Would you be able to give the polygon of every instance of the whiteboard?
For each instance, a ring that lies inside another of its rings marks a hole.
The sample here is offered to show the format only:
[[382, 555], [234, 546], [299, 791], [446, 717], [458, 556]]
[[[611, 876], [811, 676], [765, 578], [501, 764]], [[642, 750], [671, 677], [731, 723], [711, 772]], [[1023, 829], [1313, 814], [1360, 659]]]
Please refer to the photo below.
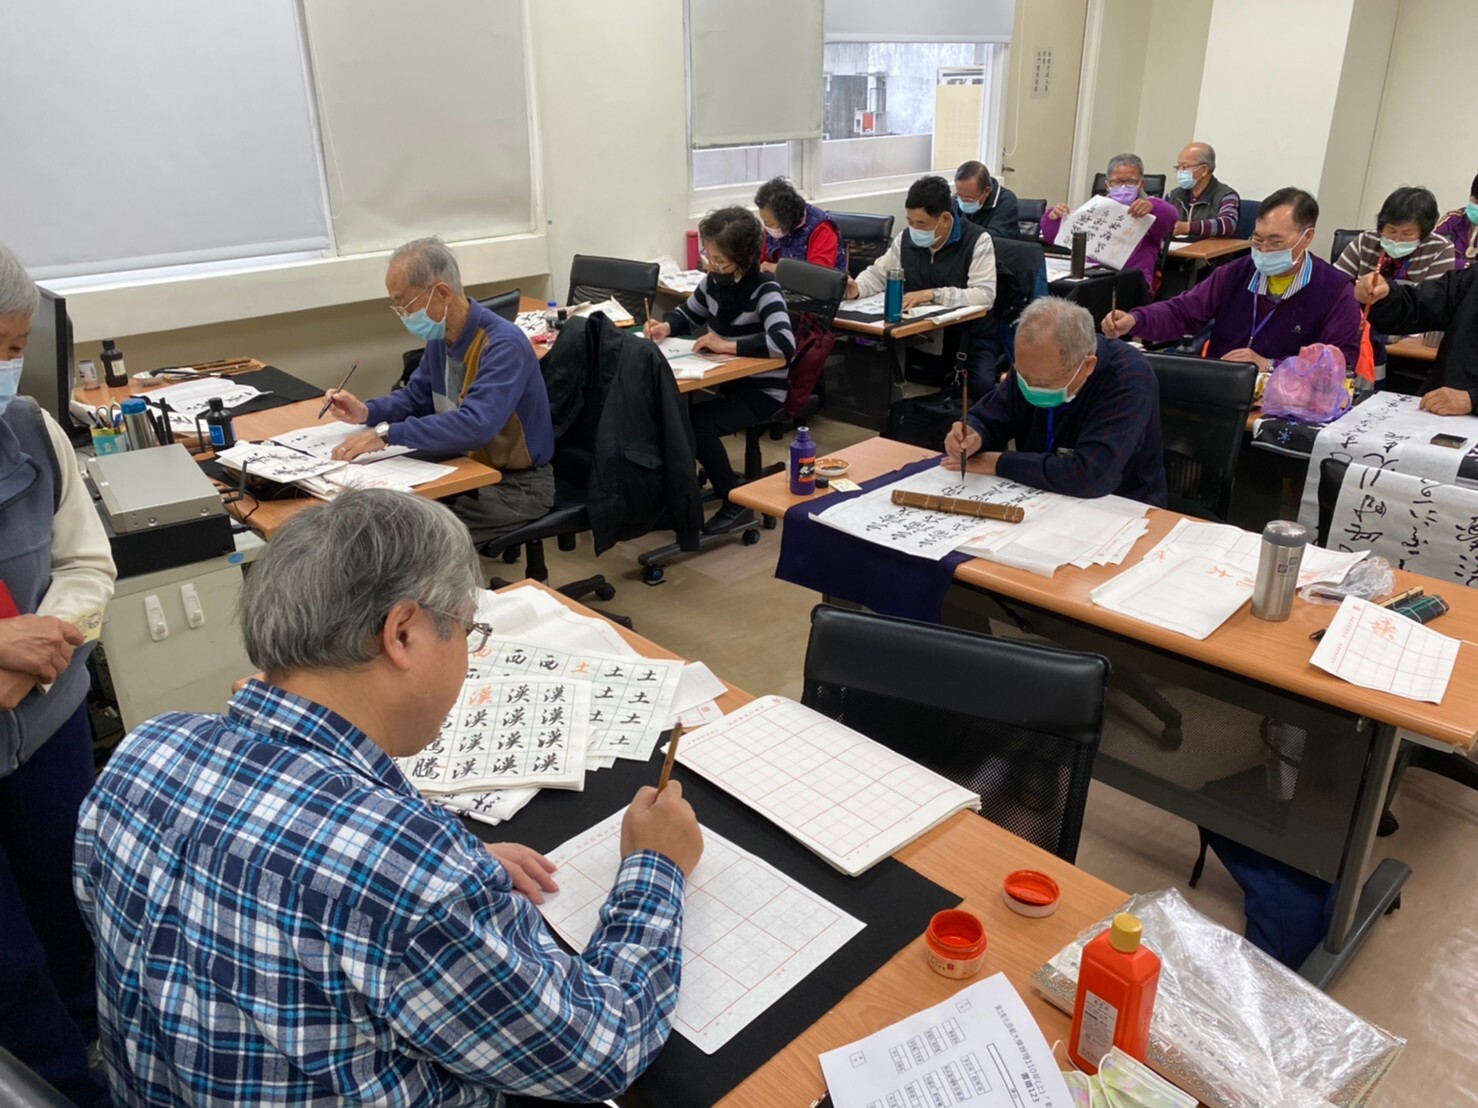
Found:
[[331, 243], [297, 7], [293, 0], [143, 0], [6, 0], [4, 7], [5, 58], [0, 65], [0, 100], [5, 106], [6, 163], [0, 177], [0, 237], [38, 279], [326, 249]]

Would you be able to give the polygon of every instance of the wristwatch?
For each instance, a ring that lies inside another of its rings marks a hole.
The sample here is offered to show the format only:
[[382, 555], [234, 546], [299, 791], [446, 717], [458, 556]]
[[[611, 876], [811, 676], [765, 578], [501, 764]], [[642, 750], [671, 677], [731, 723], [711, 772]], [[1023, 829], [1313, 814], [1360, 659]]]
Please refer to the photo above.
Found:
[[383, 421], [374, 426], [373, 430], [378, 437], [388, 445], [388, 437], [391, 424], [387, 421]]

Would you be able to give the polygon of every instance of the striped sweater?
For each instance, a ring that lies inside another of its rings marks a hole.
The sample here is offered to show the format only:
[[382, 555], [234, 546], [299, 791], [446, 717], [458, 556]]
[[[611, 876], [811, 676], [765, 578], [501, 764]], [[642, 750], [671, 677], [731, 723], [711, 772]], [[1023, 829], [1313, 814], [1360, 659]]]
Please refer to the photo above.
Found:
[[1388, 279], [1417, 283], [1434, 278], [1451, 271], [1456, 267], [1452, 242], [1444, 236], [1433, 234], [1422, 240], [1417, 249], [1405, 259], [1397, 260], [1385, 257], [1381, 249], [1379, 233], [1373, 231], [1364, 231], [1348, 244], [1335, 263], [1336, 267], [1354, 279], [1372, 271], [1380, 263], [1382, 275]]
[[664, 316], [674, 335], [689, 336], [706, 326], [716, 337], [735, 342], [738, 356], [749, 358], [780, 358], [788, 364], [784, 367], [753, 375], [752, 379], [761, 382], [766, 391], [785, 396], [789, 363], [795, 352], [795, 338], [785, 299], [778, 283], [755, 269], [730, 286], [716, 286], [711, 275], [705, 278], [688, 300]]

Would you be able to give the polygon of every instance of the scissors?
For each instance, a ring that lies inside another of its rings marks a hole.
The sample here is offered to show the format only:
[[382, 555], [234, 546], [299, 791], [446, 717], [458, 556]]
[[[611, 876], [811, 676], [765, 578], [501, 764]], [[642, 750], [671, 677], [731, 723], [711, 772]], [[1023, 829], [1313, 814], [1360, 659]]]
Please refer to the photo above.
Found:
[[99, 406], [93, 409], [93, 421], [99, 429], [106, 429], [115, 430], [122, 425], [122, 417], [121, 410], [115, 401], [106, 407]]

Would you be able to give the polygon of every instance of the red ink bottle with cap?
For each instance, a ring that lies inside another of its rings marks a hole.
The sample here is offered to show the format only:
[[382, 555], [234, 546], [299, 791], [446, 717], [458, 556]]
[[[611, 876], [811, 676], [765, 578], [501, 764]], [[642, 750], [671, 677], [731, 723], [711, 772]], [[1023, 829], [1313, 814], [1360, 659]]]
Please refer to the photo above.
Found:
[[1099, 1063], [1113, 1045], [1140, 1062], [1146, 1061], [1150, 1023], [1161, 970], [1160, 958], [1142, 944], [1142, 923], [1137, 917], [1124, 912], [1114, 917], [1111, 928], [1088, 942], [1083, 949], [1072, 1025], [1067, 1052], [1073, 1063], [1089, 1075], [1097, 1073]]

